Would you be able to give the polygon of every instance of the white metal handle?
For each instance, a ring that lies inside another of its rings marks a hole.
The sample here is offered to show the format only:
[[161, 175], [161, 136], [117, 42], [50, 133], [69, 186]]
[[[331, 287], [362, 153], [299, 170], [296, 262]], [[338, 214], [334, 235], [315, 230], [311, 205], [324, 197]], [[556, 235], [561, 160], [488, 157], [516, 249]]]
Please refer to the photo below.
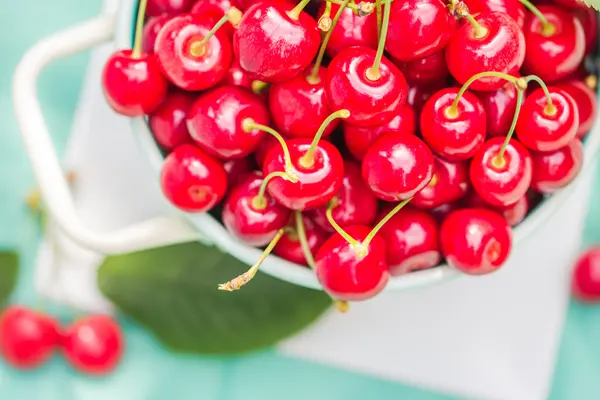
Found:
[[77, 214], [71, 192], [67, 183], [38, 101], [36, 87], [37, 78], [42, 70], [53, 61], [90, 48], [112, 39], [116, 16], [108, 14], [98, 17], [65, 30], [41, 41], [28, 51], [17, 67], [13, 82], [13, 100], [17, 122], [41, 192], [50, 215], [71, 239], [83, 246], [105, 254], [125, 253], [148, 248], [198, 240], [200, 235], [181, 218], [159, 217], [115, 231], [104, 234], [99, 234], [88, 229]]

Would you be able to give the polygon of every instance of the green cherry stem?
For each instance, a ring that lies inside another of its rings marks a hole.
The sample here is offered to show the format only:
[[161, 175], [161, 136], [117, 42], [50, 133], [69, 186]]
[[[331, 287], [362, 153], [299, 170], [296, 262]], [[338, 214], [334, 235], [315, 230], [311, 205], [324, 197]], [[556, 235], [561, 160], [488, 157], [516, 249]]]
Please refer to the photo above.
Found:
[[381, 0], [376, 0], [375, 6], [376, 8], [377, 27], [378, 31], [378, 37], [382, 36], [381, 35], [381, 31], [382, 15], [382, 11]]
[[366, 71], [366, 77], [372, 81], [376, 81], [380, 79], [381, 75], [379, 70], [385, 47], [389, 23], [391, 9], [390, 4], [390, 0], [385, 0], [385, 6], [382, 25], [381, 29], [381, 33], [379, 36], [379, 40], [378, 47], [375, 59], [372, 66]]
[[330, 123], [334, 120], [338, 118], [342, 118], [344, 119], [350, 117], [350, 111], [346, 109], [341, 109], [331, 114], [324, 120], [316, 134], [309, 148], [305, 154], [299, 159], [299, 163], [302, 167], [307, 168], [311, 168], [314, 164], [314, 154], [321, 138], [325, 130]]
[[458, 117], [459, 113], [458, 109], [458, 105], [461, 98], [472, 83], [481, 78], [488, 77], [498, 77], [502, 78], [511, 83], [516, 85], [518, 78], [505, 73], [492, 71], [486, 71], [474, 75], [468, 80], [463, 84], [453, 102], [450, 106], [445, 109], [444, 113], [446, 117], [450, 119], [454, 119]]
[[[332, 213], [334, 208], [337, 206], [338, 202], [337, 198], [334, 197], [330, 202], [326, 210], [326, 216], [328, 221], [335, 231], [343, 237], [354, 249], [358, 255], [362, 247], [363, 247], [360, 241], [358, 241], [348, 234], [335, 220]], [[361, 258], [365, 256], [365, 253]]]
[[134, 39], [134, 44], [132, 52], [132, 57], [136, 59], [140, 58], [142, 54], [142, 50], [143, 28], [147, 5], [147, 0], [140, 0], [139, 4], [135, 30]]
[[492, 159], [494, 166], [498, 168], [502, 168], [506, 162], [504, 156], [505, 150], [509, 143], [514, 133], [515, 129], [518, 119], [523, 100], [524, 94], [524, 90], [520, 89], [517, 89], [517, 98], [515, 112], [509, 131], [507, 135], [500, 151], [497, 156]]
[[361, 242], [366, 249], [375, 236], [386, 223], [396, 214], [407, 204], [412, 200], [412, 197], [402, 201], [398, 204], [387, 214], [380, 220], [376, 226], [372, 228], [372, 229], [365, 239]]
[[349, 0], [345, 0], [336, 13], [333, 19], [330, 27], [322, 41], [320, 49], [315, 62], [312, 69], [311, 73], [306, 77], [307, 82], [313, 85], [320, 84], [319, 71], [320, 67], [322, 63], [323, 59], [329, 40], [338, 21], [349, 2]]
[[298, 20], [300, 14], [304, 9], [306, 6], [310, 1], [311, 0], [301, 0], [292, 10], [287, 13], [289, 17], [293, 19], [294, 20]]
[[331, 13], [331, 3], [326, 1], [325, 5], [325, 9], [318, 21], [318, 25], [319, 29], [323, 32], [330, 32], [328, 31], [332, 29], [333, 22], [332, 24]]
[[225, 14], [213, 27], [209, 32], [202, 40], [197, 42], [192, 45], [192, 52], [195, 56], [194, 52], [201, 52], [202, 54], [196, 56], [201, 56], [205, 51], [204, 47], [206, 44], [225, 23], [230, 22], [233, 26], [237, 26], [241, 20], [242, 14], [240, 10], [235, 7], [231, 7]]
[[255, 209], [259, 210], [263, 210], [267, 205], [267, 200], [265, 195], [267, 186], [270, 181], [275, 177], [279, 177], [285, 180], [289, 180], [288, 174], [286, 172], [278, 171], [274, 171], [265, 177], [261, 183], [258, 194], [252, 199], [252, 205]]
[[541, 33], [545, 36], [551, 36], [555, 33], [556, 29], [554, 25], [548, 21], [546, 17], [542, 14], [540, 10], [528, 0], [519, 0], [521, 4], [522, 4], [538, 18], [542, 24], [542, 28]]
[[541, 87], [545, 94], [548, 103], [544, 109], [544, 113], [549, 116], [555, 115], [557, 111], [556, 106], [553, 104], [552, 99], [546, 84], [542, 79], [535, 75], [528, 75], [525, 79], [527, 83], [534, 81], [538, 83]]
[[488, 34], [488, 29], [484, 27], [477, 21], [475, 19], [471, 14], [467, 14], [465, 17], [467, 20], [473, 27], [475, 31], [475, 38], [480, 39], [484, 37]]

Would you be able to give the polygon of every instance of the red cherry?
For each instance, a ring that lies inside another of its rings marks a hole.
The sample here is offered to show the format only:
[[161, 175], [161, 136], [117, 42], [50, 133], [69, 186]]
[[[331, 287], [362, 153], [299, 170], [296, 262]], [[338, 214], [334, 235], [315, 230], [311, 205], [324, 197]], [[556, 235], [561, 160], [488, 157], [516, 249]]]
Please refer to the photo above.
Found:
[[596, 117], [597, 107], [597, 100], [596, 93], [583, 82], [578, 80], [570, 80], [559, 84], [556, 87], [567, 93], [574, 100], [579, 118], [579, 122], [577, 132], [577, 137], [581, 138], [585, 137], [592, 127]]
[[[315, 258], [316, 264], [316, 274], [325, 291], [337, 299], [349, 301], [362, 301], [373, 297], [384, 289], [389, 279], [389, 272], [386, 260], [385, 242], [381, 237], [375, 236], [368, 246], [368, 254], [362, 258], [357, 257], [355, 249], [337, 232], [327, 240], [320, 248]], [[348, 234], [357, 240], [363, 240], [370, 233], [370, 228], [365, 226], [350, 226], [345, 229]]]
[[55, 348], [59, 341], [58, 324], [53, 318], [20, 306], [8, 306], [2, 313], [0, 317], [0, 353], [7, 363], [18, 369], [31, 369], [39, 366], [48, 360], [52, 355]]
[[[360, 166], [354, 162], [346, 160], [344, 163], [344, 175], [341, 190], [336, 194], [337, 203], [331, 212], [334, 219], [342, 228], [353, 225], [361, 225], [370, 226], [375, 219], [378, 209], [378, 201], [362, 178]], [[309, 214], [316, 224], [326, 232], [331, 233], [335, 232], [328, 220], [326, 215], [327, 207], [324, 206], [310, 211]]]
[[227, 161], [222, 165], [227, 174], [228, 178], [228, 183], [229, 187], [234, 187], [239, 185], [250, 176], [253, 172], [254, 166], [250, 158], [246, 157], [243, 158], [235, 159]]
[[[449, 70], [452, 75], [459, 83], [463, 84], [474, 75], [487, 71], [501, 72], [513, 75], [519, 70], [525, 57], [525, 40], [522, 32], [517, 23], [507, 14], [500, 12], [481, 13], [475, 19], [485, 31], [480, 33], [470, 24], [464, 24], [454, 35], [446, 48], [446, 58]], [[494, 90], [504, 86], [505, 80], [498, 77], [484, 77], [474, 82], [469, 87], [473, 90]]]
[[146, 23], [143, 29], [142, 46], [142, 51], [147, 54], [153, 54], [156, 40], [159, 32], [162, 28], [162, 27], [173, 17], [167, 14], [165, 14], [158, 16], [149, 18]]
[[[232, 7], [229, 0], [198, 0], [191, 9], [190, 13], [200, 15], [205, 19], [210, 19], [213, 25], [217, 23]], [[228, 21], [219, 28], [231, 41], [233, 38], [234, 28], [230, 21]]]
[[445, 82], [441, 81], [442, 82], [432, 82], [425, 84], [410, 84], [408, 91], [407, 99], [407, 103], [412, 106], [416, 114], [416, 115], [420, 115], [423, 107], [427, 100], [435, 93], [443, 89], [447, 86]]
[[446, 62], [444, 51], [438, 51], [428, 56], [407, 62], [402, 62], [395, 59], [392, 59], [404, 75], [408, 82], [419, 84], [426, 84], [433, 81], [441, 81], [445, 80], [449, 73]]
[[409, 134], [414, 135], [416, 131], [416, 121], [415, 113], [412, 107], [408, 104], [404, 104], [399, 106], [394, 117], [388, 123], [373, 127], [361, 127], [345, 123], [342, 124], [345, 143], [348, 150], [356, 160], [361, 161], [372, 143], [380, 136], [386, 133]]
[[566, 8], [568, 8], [576, 10], [581, 9], [588, 8], [588, 7], [583, 0], [553, 0], [553, 2], [558, 4]]
[[572, 294], [578, 301], [586, 303], [591, 303], [600, 301], [600, 248], [597, 246], [593, 246], [581, 254], [575, 263], [572, 274], [571, 288]]
[[[410, 207], [404, 207], [385, 223], [379, 232], [386, 244], [386, 260], [390, 268], [391, 276], [397, 276], [419, 270], [431, 268], [437, 265], [441, 259], [441, 252], [439, 242], [439, 224], [433, 216], [426, 212]], [[380, 213], [379, 219], [383, 218], [393, 207], [388, 205]]]
[[253, 81], [247, 72], [242, 69], [237, 59], [234, 59], [231, 65], [228, 70], [225, 74], [221, 83], [227, 85], [244, 87], [250, 89], [252, 88], [252, 83]]
[[188, 144], [183, 144], [167, 156], [162, 167], [160, 179], [162, 190], [167, 199], [175, 206], [185, 211], [192, 212], [204, 212], [213, 208], [223, 197], [227, 188], [227, 175], [221, 163], [195, 146]]
[[511, 229], [505, 219], [497, 213], [486, 209], [469, 208], [455, 211], [448, 216], [441, 225], [440, 235], [442, 251], [449, 265], [467, 274], [474, 275], [480, 275], [490, 273], [499, 269], [508, 257], [512, 247]]
[[317, 53], [320, 43], [320, 32], [314, 19], [305, 12], [300, 12], [296, 18], [291, 12], [294, 7], [286, 3], [282, 4], [276, 4], [272, 2], [258, 2], [247, 9], [235, 32], [233, 45], [235, 53], [243, 69], [247, 71], [256, 79], [266, 82], [275, 82], [287, 80], [308, 67]]
[[[377, 20], [375, 12], [365, 16], [360, 16], [356, 14], [349, 8], [345, 8], [331, 34], [326, 50], [326, 54], [332, 58], [345, 49], [354, 46], [361, 46], [373, 49], [377, 49], [378, 42], [377, 27]], [[335, 16], [341, 6], [331, 3], [330, 16]], [[326, 3], [324, 0], [320, 7], [316, 19], [320, 19], [325, 10]]]
[[150, 17], [157, 16], [164, 14], [174, 15], [184, 13], [190, 10], [195, 0], [148, 0], [146, 12], [146, 16]]
[[452, 112], [451, 107], [457, 95], [459, 90], [455, 88], [446, 88], [434, 94], [424, 105], [420, 117], [420, 127], [423, 138], [433, 151], [443, 157], [450, 160], [464, 160], [472, 157], [484, 141], [486, 133], [486, 116], [484, 108], [480, 100], [472, 93], [466, 92], [460, 97], [456, 111]]
[[413, 196], [427, 185], [432, 178], [434, 163], [433, 155], [425, 143], [417, 137], [412, 135], [405, 135], [385, 134], [377, 139], [368, 150], [362, 162], [362, 176], [376, 196], [385, 201], [397, 201], [407, 199]]
[[224, 203], [222, 214], [223, 223], [229, 232], [251, 246], [260, 247], [269, 244], [279, 230], [287, 224], [290, 218], [291, 211], [278, 203], [269, 195], [265, 194], [261, 202], [257, 198], [263, 179], [262, 174], [257, 172], [248, 177], [242, 184], [233, 188]]
[[[307, 77], [311, 74], [312, 68], [307, 69], [289, 80], [271, 85], [269, 95], [269, 108], [276, 127], [285, 135], [291, 138], [313, 138], [321, 125], [332, 112], [326, 102], [325, 93], [325, 79], [327, 71], [326, 67], [320, 67], [318, 76], [320, 81], [314, 83], [308, 82]], [[324, 135], [328, 135], [338, 126], [339, 120], [335, 120], [326, 127]]]
[[524, 220], [529, 210], [529, 200], [527, 195], [520, 198], [516, 203], [506, 206], [500, 207], [494, 206], [485, 201], [476, 191], [470, 191], [464, 202], [468, 208], [485, 208], [497, 212], [502, 215], [510, 226], [516, 226]]
[[470, 13], [474, 15], [493, 11], [506, 13], [517, 22], [518, 26], [522, 28], [524, 26], [526, 13], [525, 8], [518, 0], [464, 0], [464, 2], [468, 7]]
[[253, 129], [248, 132], [244, 129], [243, 124], [246, 119], [252, 119], [256, 124], [268, 125], [269, 121], [268, 111], [263, 101], [251, 91], [244, 88], [233, 86], [222, 86], [200, 96], [188, 112], [187, 124], [191, 135], [198, 146], [210, 154], [223, 159], [231, 159], [245, 157], [254, 151], [265, 134], [263, 130]]
[[532, 14], [529, 15], [524, 28], [527, 50], [523, 67], [528, 73], [537, 75], [546, 82], [554, 82], [566, 77], [576, 71], [585, 54], [585, 38], [581, 23], [571, 14], [555, 6], [545, 5], [537, 7], [551, 25], [545, 27], [541, 20]]
[[578, 20], [581, 24], [584, 32], [585, 42], [585, 54], [589, 54], [595, 50], [597, 42], [598, 36], [598, 26], [597, 13], [594, 9], [586, 7], [581, 9], [573, 10], [572, 13]]
[[224, 32], [219, 30], [203, 45], [202, 39], [207, 36], [213, 27], [214, 19], [205, 19], [202, 15], [192, 14], [186, 14], [174, 17], [166, 23], [159, 33], [155, 45], [155, 51], [161, 68], [166, 77], [174, 84], [184, 90], [196, 91], [208, 89], [218, 83], [225, 75], [231, 64], [233, 58], [232, 54], [231, 43]]
[[502, 156], [500, 154], [505, 138], [495, 137], [485, 142], [472, 159], [470, 166], [470, 176], [473, 187], [482, 198], [489, 203], [496, 206], [505, 206], [516, 203], [526, 193], [532, 178], [532, 159], [527, 149], [515, 140], [511, 139]]
[[[238, 8], [242, 10], [246, 10], [257, 2], [256, 0], [233, 0], [237, 5]], [[297, 3], [296, 0], [259, 0], [262, 2], [268, 2], [276, 4], [286, 4], [294, 6]]]
[[376, 126], [386, 123], [393, 118], [398, 107], [406, 102], [407, 92], [407, 84], [404, 77], [397, 67], [384, 57], [381, 62], [379, 70], [381, 76], [376, 80], [371, 80], [368, 76], [376, 56], [376, 52], [371, 49], [357, 46], [345, 49], [334, 58], [329, 65], [325, 84], [327, 96], [332, 109], [349, 109], [350, 117], [346, 119], [347, 123], [365, 127]]
[[64, 335], [62, 346], [65, 358], [73, 367], [82, 372], [93, 375], [103, 375], [113, 371], [121, 359], [124, 348], [124, 340], [122, 331], [118, 323], [109, 316], [99, 315], [93, 315], [82, 318], [68, 327]]
[[[276, 255], [288, 261], [301, 265], [308, 265], [296, 231], [295, 230], [295, 224], [291, 224], [292, 230], [286, 233], [280, 240], [275, 247], [273, 251]], [[328, 238], [329, 236], [310, 219], [303, 216], [303, 223], [308, 246], [310, 250], [311, 254], [315, 255], [319, 249]]]
[[579, 117], [576, 103], [567, 93], [560, 89], [550, 86], [549, 90], [554, 110], [549, 109], [548, 101], [544, 92], [541, 88], [536, 90], [528, 96], [523, 103], [516, 126], [516, 133], [520, 142], [529, 149], [536, 151], [553, 151], [563, 147], [575, 137], [578, 131]]
[[428, 56], [442, 49], [450, 40], [454, 32], [456, 23], [454, 18], [449, 12], [445, 4], [440, 0], [404, 0], [391, 3], [389, 28], [385, 44], [385, 48], [395, 59], [406, 62]]
[[139, 57], [135, 58], [132, 50], [121, 50], [112, 54], [106, 62], [103, 69], [102, 82], [103, 92], [108, 103], [115, 112], [130, 117], [135, 117], [150, 113], [160, 105], [167, 93], [168, 84], [159, 69], [156, 59], [153, 55], [143, 54]]
[[504, 86], [494, 91], [479, 92], [475, 93], [480, 100], [484, 107], [487, 121], [487, 125], [486, 130], [488, 137], [499, 136], [505, 136], [509, 130], [516, 110], [517, 100], [517, 89], [513, 83], [507, 82]]
[[469, 187], [469, 164], [463, 161], [457, 162], [447, 161], [438, 157], [434, 157], [434, 170], [433, 177], [425, 187], [413, 197], [410, 204], [416, 207], [430, 209], [458, 200], [466, 194]]
[[256, 162], [261, 169], [263, 165], [267, 155], [272, 148], [276, 146], [280, 146], [279, 142], [274, 136], [270, 135], [265, 135], [263, 139], [260, 142], [258, 146], [255, 151], [254, 156]]
[[531, 183], [531, 187], [535, 190], [541, 193], [552, 193], [566, 186], [574, 180], [581, 170], [583, 162], [583, 145], [579, 139], [573, 139], [567, 146], [551, 152], [532, 152], [533, 166], [533, 174]]
[[[314, 154], [314, 164], [310, 167], [304, 167], [299, 160], [306, 154], [311, 145], [311, 139], [299, 138], [286, 141], [288, 146], [295, 174], [299, 177], [298, 182], [291, 182], [279, 177], [274, 178], [268, 185], [268, 191], [279, 202], [290, 209], [300, 211], [318, 207], [324, 205], [338, 193], [341, 187], [344, 173], [343, 160], [337, 148], [327, 141], [320, 141]], [[284, 154], [282, 146], [272, 147], [267, 155], [263, 165], [263, 171], [266, 176], [272, 172], [285, 170]]]
[[161, 148], [166, 151], [171, 151], [180, 145], [187, 143], [192, 143], [186, 123], [186, 115], [192, 104], [195, 99], [195, 95], [180, 91], [172, 91], [155, 111], [149, 115], [148, 120], [153, 136]]
[[432, 209], [428, 210], [429, 214], [431, 215], [440, 223], [452, 212], [458, 209], [463, 208], [462, 199], [451, 203], [446, 203]]

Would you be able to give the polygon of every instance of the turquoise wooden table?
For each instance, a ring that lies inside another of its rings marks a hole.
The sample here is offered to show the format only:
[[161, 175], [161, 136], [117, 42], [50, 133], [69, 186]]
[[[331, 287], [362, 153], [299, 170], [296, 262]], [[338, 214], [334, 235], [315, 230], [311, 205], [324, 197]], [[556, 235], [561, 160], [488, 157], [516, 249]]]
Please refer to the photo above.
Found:
[[[442, 395], [348, 373], [266, 352], [248, 357], [225, 359], [175, 356], [165, 351], [139, 327], [124, 321], [128, 343], [126, 357], [116, 373], [105, 379], [86, 378], [73, 372], [58, 358], [39, 370], [31, 373], [16, 372], [0, 364], [0, 398], [26, 400], [100, 400], [125, 398], [129, 400], [199, 399], [206, 400], [294, 400], [326, 398], [330, 400], [387, 399], [438, 400], [449, 398]], [[23, 198], [34, 182], [12, 113], [10, 94], [12, 72], [23, 52], [40, 38], [96, 14], [100, 8], [100, 0], [56, 0], [49, 2], [34, 0], [22, 0], [4, 3], [0, 15], [2, 34], [0, 38], [0, 115], [3, 126], [0, 138], [0, 244], [20, 249], [22, 257], [21, 277], [13, 300], [33, 304], [37, 301], [32, 285], [32, 267], [40, 234], [37, 222], [29, 216], [23, 204]], [[600, 397], [600, 307], [586, 307], [573, 303], [570, 307], [564, 329], [551, 400], [592, 400]], [[86, 54], [54, 64], [43, 76], [40, 85], [41, 98], [50, 127], [60, 148], [64, 146], [87, 62]], [[600, 184], [594, 188], [592, 203], [596, 205], [590, 212], [585, 234], [586, 242], [600, 241]], [[55, 309], [64, 320], [71, 317], [68, 310]]]

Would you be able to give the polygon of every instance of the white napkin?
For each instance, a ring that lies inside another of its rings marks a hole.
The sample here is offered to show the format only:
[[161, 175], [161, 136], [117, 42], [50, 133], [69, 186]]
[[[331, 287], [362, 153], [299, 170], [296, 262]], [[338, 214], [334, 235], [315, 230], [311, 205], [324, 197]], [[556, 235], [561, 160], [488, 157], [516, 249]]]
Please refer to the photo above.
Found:
[[[545, 400], [549, 391], [556, 353], [568, 300], [568, 268], [580, 242], [589, 184], [583, 183], [569, 203], [542, 229], [514, 250], [509, 263], [500, 271], [490, 276], [458, 279], [438, 286], [406, 292], [386, 294], [366, 303], [354, 304], [347, 315], [332, 313], [303, 333], [280, 345], [279, 350], [286, 354], [386, 379], [420, 386], [445, 393], [471, 398], [497, 400]], [[106, 46], [94, 52], [74, 124], [66, 159], [68, 165], [76, 170], [78, 176], [76, 202], [81, 218], [97, 231], [106, 231], [164, 213], [167, 207], [145, 159], [132, 137], [127, 120], [112, 113], [103, 100], [99, 86], [101, 65], [113, 47]], [[110, 304], [102, 298], [95, 285], [95, 270], [102, 256], [80, 248], [57, 232], [41, 245], [36, 271], [36, 286], [46, 296], [81, 309], [111, 311]]]

